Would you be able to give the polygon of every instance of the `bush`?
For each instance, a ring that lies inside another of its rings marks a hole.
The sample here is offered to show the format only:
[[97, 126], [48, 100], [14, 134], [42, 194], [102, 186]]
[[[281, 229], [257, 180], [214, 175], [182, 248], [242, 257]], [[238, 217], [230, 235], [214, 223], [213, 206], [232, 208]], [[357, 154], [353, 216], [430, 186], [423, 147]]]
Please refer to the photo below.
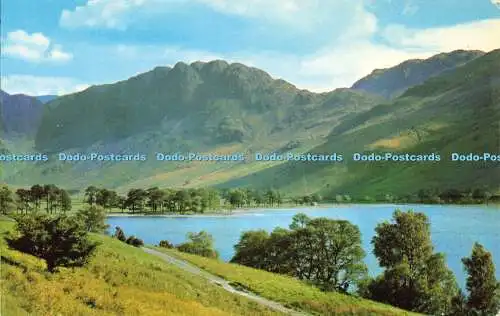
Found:
[[144, 243], [142, 239], [136, 238], [136, 237], [132, 235], [127, 238], [126, 243], [132, 245], [136, 247], [140, 247], [144, 245]]
[[57, 266], [81, 266], [85, 264], [93, 253], [98, 244], [89, 241], [87, 231], [80, 221], [73, 217], [68, 217], [64, 215], [56, 217], [50, 217], [44, 214], [32, 214], [15, 218], [17, 223], [15, 232], [16, 236], [11, 236], [6, 238], [9, 246], [15, 249], [38, 257], [46, 261], [48, 271], [53, 272]]
[[115, 227], [115, 232], [113, 236], [115, 238], [116, 238], [121, 241], [125, 242], [126, 240], [126, 236], [124, 232], [119, 226]]
[[218, 258], [218, 253], [213, 247], [213, 243], [214, 243], [212, 235], [211, 235], [204, 231], [197, 233], [188, 233], [187, 237], [189, 241], [181, 244], [176, 247], [179, 251], [193, 254], [205, 257], [214, 258]]
[[171, 249], [174, 248], [174, 245], [167, 240], [162, 240], [159, 242], [159, 246], [165, 248]]

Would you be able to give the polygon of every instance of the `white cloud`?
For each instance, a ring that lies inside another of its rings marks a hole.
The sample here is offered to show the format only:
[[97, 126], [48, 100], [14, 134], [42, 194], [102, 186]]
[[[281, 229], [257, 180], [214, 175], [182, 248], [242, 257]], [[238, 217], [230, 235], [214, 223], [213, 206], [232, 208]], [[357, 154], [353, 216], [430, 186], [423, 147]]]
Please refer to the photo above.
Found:
[[455, 25], [455, 26], [424, 29], [423, 30], [413, 29], [409, 29], [401, 25], [393, 25], [386, 28], [383, 32], [383, 34], [388, 43], [398, 48], [411, 49], [416, 49], [435, 52], [439, 52], [460, 49], [475, 49], [489, 51], [500, 48], [500, 19], [491, 19]]
[[63, 10], [60, 19], [60, 25], [68, 28], [85, 27], [94, 27], [125, 30], [131, 18], [139, 12], [144, 11], [150, 11], [159, 13], [158, 8], [186, 2], [188, 0], [87, 0], [86, 5], [78, 6], [73, 10]]
[[[380, 29], [375, 16], [366, 9], [367, 0], [253, 0], [88, 0], [86, 4], [71, 11], [64, 11], [60, 21], [63, 26], [72, 27], [99, 27], [124, 29], [142, 12], [162, 12], [166, 9], [179, 8], [183, 5], [196, 3], [228, 15], [234, 15], [256, 20], [258, 27], [269, 23], [280, 27], [265, 29], [278, 34], [289, 31], [307, 46], [309, 36], [320, 36], [325, 38], [325, 44], [315, 51], [304, 55], [297, 54], [292, 51], [284, 52], [249, 50], [232, 52], [223, 54], [194, 48], [155, 46], [114, 46], [112, 54], [101, 54], [138, 62], [133, 71], [138, 72], [145, 71], [157, 65], [171, 65], [178, 61], [192, 62], [198, 60], [206, 61], [216, 59], [224, 59], [231, 62], [239, 62], [265, 70], [275, 77], [279, 77], [289, 81], [301, 88], [306, 88], [316, 91], [326, 91], [341, 87], [351, 86], [353, 82], [370, 73], [377, 68], [387, 68], [413, 58], [426, 58], [441, 52], [447, 52], [458, 49], [474, 49], [489, 51], [500, 47], [500, 19], [493, 19], [460, 24], [446, 27], [422, 29], [410, 29], [400, 25], [393, 25]], [[406, 0], [406, 6], [402, 14], [414, 14], [418, 8], [412, 0]], [[385, 42], [373, 41], [374, 35], [381, 36]], [[498, 4], [500, 0], [491, 0]]]
[[326, 47], [314, 54], [307, 56], [301, 60], [299, 69], [302, 75], [298, 79], [297, 83], [303, 82], [304, 86], [308, 87], [316, 91], [326, 91], [338, 87], [349, 86], [355, 81], [368, 74], [374, 69], [391, 67], [409, 59], [420, 58], [426, 58], [441, 52], [448, 52], [459, 49], [464, 49], [490, 51], [500, 47], [500, 19], [467, 23], [449, 27], [433, 28], [418, 30], [408, 29], [401, 26], [389, 26], [383, 33], [390, 44], [376, 44], [368, 39], [362, 39], [350, 40], [331, 47]]
[[23, 30], [18, 30], [7, 33], [7, 39], [2, 39], [2, 55], [25, 60], [32, 62], [65, 62], [71, 60], [73, 56], [69, 53], [64, 51], [63, 50], [61, 45], [53, 44], [51, 46], [51, 40], [41, 33], [34, 33], [30, 34]]
[[60, 19], [60, 25], [64, 27], [73, 28], [81, 27], [126, 30], [129, 24], [135, 20], [144, 19], [144, 14], [161, 17], [162, 13], [179, 9], [189, 10], [194, 6], [204, 6], [214, 11], [225, 14], [239, 16], [257, 20], [261, 23], [272, 25], [281, 25], [290, 28], [312, 32], [317, 32], [318, 27], [324, 30], [332, 30], [332, 34], [341, 33], [352, 27], [356, 27], [356, 23], [349, 23], [354, 19], [358, 19], [361, 14], [368, 14], [364, 9], [364, 0], [271, 0], [147, 0], [86, 0], [88, 2], [71, 10], [63, 10]]
[[329, 91], [339, 87], [349, 87], [357, 80], [371, 73], [374, 69], [392, 67], [408, 59], [421, 58], [426, 58], [441, 52], [448, 52], [459, 49], [473, 49], [489, 51], [500, 47], [500, 38], [492, 35], [500, 33], [500, 20], [487, 20], [447, 27], [414, 30], [394, 25], [382, 30], [382, 34], [386, 37], [388, 43], [375, 43], [370, 38], [368, 30], [375, 31], [376, 21], [370, 21], [370, 15], [366, 15], [366, 24], [371, 27], [361, 27], [361, 32], [352, 31], [351, 36], [345, 36], [333, 44], [324, 47], [311, 54], [303, 55], [270, 51], [237, 51], [222, 54], [208, 51], [188, 49], [180, 47], [150, 46], [119, 46], [115, 48], [112, 54], [104, 54], [132, 60], [148, 60], [151, 64], [143, 64], [141, 71], [145, 71], [157, 65], [172, 65], [178, 61], [192, 62], [197, 60], [206, 61], [217, 59], [222, 59], [232, 62], [238, 62], [263, 69], [276, 78], [283, 78], [299, 87], [319, 92]]
[[492, 4], [496, 5], [500, 10], [500, 0], [491, 0]]
[[44, 95], [62, 95], [79, 91], [82, 91], [90, 86], [74, 78], [64, 77], [50, 77], [14, 74], [11, 75], [2, 76], [1, 80], [2, 84], [1, 88], [10, 94], [14, 94], [21, 93], [33, 96]]

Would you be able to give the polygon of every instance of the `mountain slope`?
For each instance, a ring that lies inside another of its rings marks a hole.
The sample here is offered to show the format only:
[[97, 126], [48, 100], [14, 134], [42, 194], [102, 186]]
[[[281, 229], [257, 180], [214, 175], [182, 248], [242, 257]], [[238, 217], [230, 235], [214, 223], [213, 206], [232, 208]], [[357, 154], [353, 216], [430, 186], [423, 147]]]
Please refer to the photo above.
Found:
[[428, 79], [435, 76], [465, 64], [478, 57], [484, 55], [484, 52], [478, 51], [470, 51], [458, 50], [448, 53], [441, 53], [425, 60], [415, 59], [406, 61], [394, 67], [383, 69], [376, 69], [369, 75], [359, 80], [353, 84], [352, 88], [378, 94], [388, 98], [397, 97], [413, 86], [421, 84]]
[[216, 143], [224, 143], [255, 138], [261, 131], [261, 127], [268, 127], [271, 122], [280, 121], [291, 107], [314, 103], [320, 96], [297, 89], [284, 81], [274, 80], [265, 72], [239, 64], [229, 64], [223, 61], [216, 61], [208, 63], [194, 63], [190, 65], [178, 62], [173, 68], [163, 67], [116, 84], [92, 87], [83, 92], [59, 98], [50, 103], [36, 138], [37, 148], [49, 151], [88, 146], [98, 141], [111, 142], [123, 139], [142, 132], [156, 130], [164, 125], [172, 125], [182, 120], [180, 128], [184, 139], [193, 139]]
[[36, 96], [37, 99], [43, 103], [44, 103], [44, 104], [49, 102], [57, 98], [59, 96], [55, 95], [39, 95], [41, 96]]
[[33, 137], [37, 131], [41, 120], [43, 109], [43, 104], [35, 98], [21, 94], [11, 95], [1, 90], [0, 91], [0, 138], [8, 138], [16, 136]]
[[[476, 59], [465, 65], [428, 80], [423, 84], [410, 89], [394, 101], [382, 104], [343, 122], [334, 128], [327, 142], [315, 148], [312, 152], [324, 153], [338, 151], [346, 153], [346, 160], [343, 164], [319, 163], [287, 163], [273, 167], [251, 176], [230, 181], [220, 186], [273, 186], [289, 192], [309, 193], [319, 191], [330, 197], [340, 193], [347, 193], [361, 197], [368, 195], [374, 196], [389, 193], [402, 195], [416, 193], [419, 189], [436, 188], [474, 188], [487, 186], [494, 191], [499, 189], [500, 168], [497, 162], [449, 162], [451, 152], [498, 153], [500, 148], [500, 49]], [[352, 162], [352, 153], [364, 152], [435, 153], [441, 154], [441, 161], [433, 163]]]
[[[317, 94], [300, 89], [282, 80], [276, 80], [261, 70], [218, 60], [206, 63], [198, 62], [190, 64], [178, 63], [172, 68], [158, 67], [151, 71], [118, 83], [92, 87], [82, 92], [60, 97], [47, 104], [41, 125], [36, 136], [36, 150], [51, 154], [50, 162], [27, 165], [23, 169], [7, 177], [8, 183], [24, 185], [29, 182], [58, 183], [62, 185], [70, 183], [73, 188], [80, 188], [92, 184], [104, 185], [125, 190], [133, 185], [186, 186], [204, 185], [224, 181], [230, 176], [240, 176], [268, 167], [263, 163], [239, 162], [228, 163], [168, 162], [156, 161], [155, 153], [198, 152], [207, 153], [211, 152], [226, 153], [242, 152], [251, 156], [253, 152], [261, 150], [271, 151], [287, 148], [307, 150], [325, 141], [325, 136], [340, 122], [381, 102], [383, 98], [360, 91], [341, 89], [329, 93]], [[142, 153], [149, 155], [147, 161], [121, 163], [88, 161], [75, 163], [59, 162], [56, 155], [61, 151], [74, 152], [125, 153], [129, 154]]]

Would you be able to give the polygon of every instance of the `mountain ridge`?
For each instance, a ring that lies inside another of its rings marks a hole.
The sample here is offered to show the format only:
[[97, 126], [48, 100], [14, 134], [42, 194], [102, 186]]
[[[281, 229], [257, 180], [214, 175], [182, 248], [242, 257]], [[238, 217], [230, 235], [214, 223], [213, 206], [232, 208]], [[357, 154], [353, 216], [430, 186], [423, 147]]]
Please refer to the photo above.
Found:
[[456, 50], [451, 52], [438, 54], [426, 59], [410, 59], [390, 68], [378, 69], [373, 70], [370, 74], [360, 79], [353, 84], [351, 88], [379, 94], [387, 98], [394, 98], [402, 94], [409, 88], [422, 83], [429, 78], [454, 69], [471, 61], [485, 54], [485, 52], [476, 50], [472, 51], [460, 50]]
[[[162, 162], [150, 161], [125, 164], [94, 162], [65, 163], [55, 160], [58, 152], [172, 153], [177, 152], [224, 153], [241, 152], [252, 158], [256, 152], [316, 152], [323, 153], [345, 151], [347, 156], [354, 150], [365, 150], [400, 145], [389, 150], [416, 149], [415, 134], [423, 137], [427, 149], [446, 148], [445, 144], [461, 140], [471, 149], [472, 141], [465, 136], [468, 129], [477, 128], [490, 138], [485, 142], [490, 145], [495, 138], [488, 130], [463, 121], [464, 126], [452, 128], [460, 119], [458, 109], [478, 122], [489, 124], [496, 114], [487, 106], [488, 115], [463, 106], [464, 102], [494, 103], [480, 97], [479, 92], [496, 91], [496, 80], [490, 89], [488, 79], [498, 76], [493, 70], [499, 57], [493, 52], [429, 77], [423, 83], [409, 87], [393, 100], [359, 89], [343, 88], [323, 93], [315, 93], [300, 89], [281, 79], [276, 79], [260, 69], [219, 60], [209, 62], [177, 63], [172, 67], [160, 66], [120, 82], [92, 87], [77, 93], [60, 97], [46, 104], [41, 125], [35, 138], [36, 150], [52, 155], [53, 161], [23, 167], [7, 174], [6, 181], [18, 185], [26, 185], [32, 182], [58, 184], [71, 183], [71, 188], [81, 188], [90, 185], [100, 185], [125, 191], [132, 187], [162, 186], [185, 187], [210, 186], [230, 187], [239, 186], [274, 187], [293, 194], [320, 192], [325, 195], [357, 191], [372, 194], [379, 187], [394, 193], [406, 192], [410, 186], [393, 169], [410, 178], [421, 179], [422, 168], [380, 168], [369, 172], [347, 162], [331, 168], [321, 164], [243, 162], [231, 164]], [[467, 182], [480, 184], [463, 175], [454, 180], [431, 168], [436, 176], [429, 177], [436, 183], [461, 185]], [[387, 173], [388, 179], [398, 179], [398, 186], [387, 185], [381, 170]], [[496, 174], [493, 168], [484, 175], [484, 183], [491, 184], [491, 176]], [[470, 175], [480, 175], [475, 170], [469, 170]], [[439, 59], [450, 55], [445, 53], [434, 58]], [[368, 185], [359, 185], [359, 181], [365, 181]], [[435, 180], [438, 174], [444, 181]]]

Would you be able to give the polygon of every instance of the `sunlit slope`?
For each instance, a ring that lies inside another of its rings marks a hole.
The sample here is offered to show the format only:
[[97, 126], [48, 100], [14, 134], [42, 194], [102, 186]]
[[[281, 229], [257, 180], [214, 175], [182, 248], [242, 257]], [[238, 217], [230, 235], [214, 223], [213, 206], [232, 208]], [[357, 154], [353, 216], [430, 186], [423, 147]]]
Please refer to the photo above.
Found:
[[186, 260], [195, 265], [202, 268], [210, 273], [218, 275], [231, 282], [236, 286], [249, 290], [259, 295], [273, 300], [294, 308], [306, 311], [315, 315], [419, 315], [417, 314], [408, 312], [380, 303], [356, 297], [334, 292], [324, 292], [313, 286], [288, 276], [276, 274], [240, 265], [222, 262], [212, 259], [179, 252], [175, 250], [168, 250], [157, 248], [159, 250]]
[[[250, 176], [228, 182], [223, 186], [244, 185], [271, 185], [292, 192], [308, 192], [320, 190], [324, 193], [350, 193], [356, 195], [393, 193], [397, 194], [414, 193], [422, 188], [470, 188], [487, 186], [493, 189], [498, 189], [499, 185], [500, 172], [498, 163], [467, 162], [449, 162], [450, 153], [454, 152], [499, 153], [500, 144], [500, 51], [496, 50], [465, 65], [443, 75], [432, 78], [421, 85], [411, 88], [403, 95], [392, 102], [379, 105], [342, 123], [334, 128], [327, 142], [315, 148], [313, 152], [342, 152], [346, 154], [346, 161], [340, 164], [322, 163], [287, 163]], [[441, 154], [441, 161], [434, 163], [393, 163], [385, 162], [361, 163], [352, 161], [352, 153], [364, 151], [385, 151]]]
[[97, 235], [93, 237], [101, 242], [96, 255], [87, 267], [71, 269], [62, 268], [59, 273], [51, 274], [45, 272], [45, 262], [32, 256], [8, 249], [3, 238], [6, 231], [12, 229], [12, 223], [0, 220], [2, 277], [1, 288], [1, 314], [6, 316], [29, 315], [174, 315], [280, 315], [245, 298], [231, 294], [204, 279], [174, 267], [151, 255], [145, 253], [141, 250], [111, 238]]

